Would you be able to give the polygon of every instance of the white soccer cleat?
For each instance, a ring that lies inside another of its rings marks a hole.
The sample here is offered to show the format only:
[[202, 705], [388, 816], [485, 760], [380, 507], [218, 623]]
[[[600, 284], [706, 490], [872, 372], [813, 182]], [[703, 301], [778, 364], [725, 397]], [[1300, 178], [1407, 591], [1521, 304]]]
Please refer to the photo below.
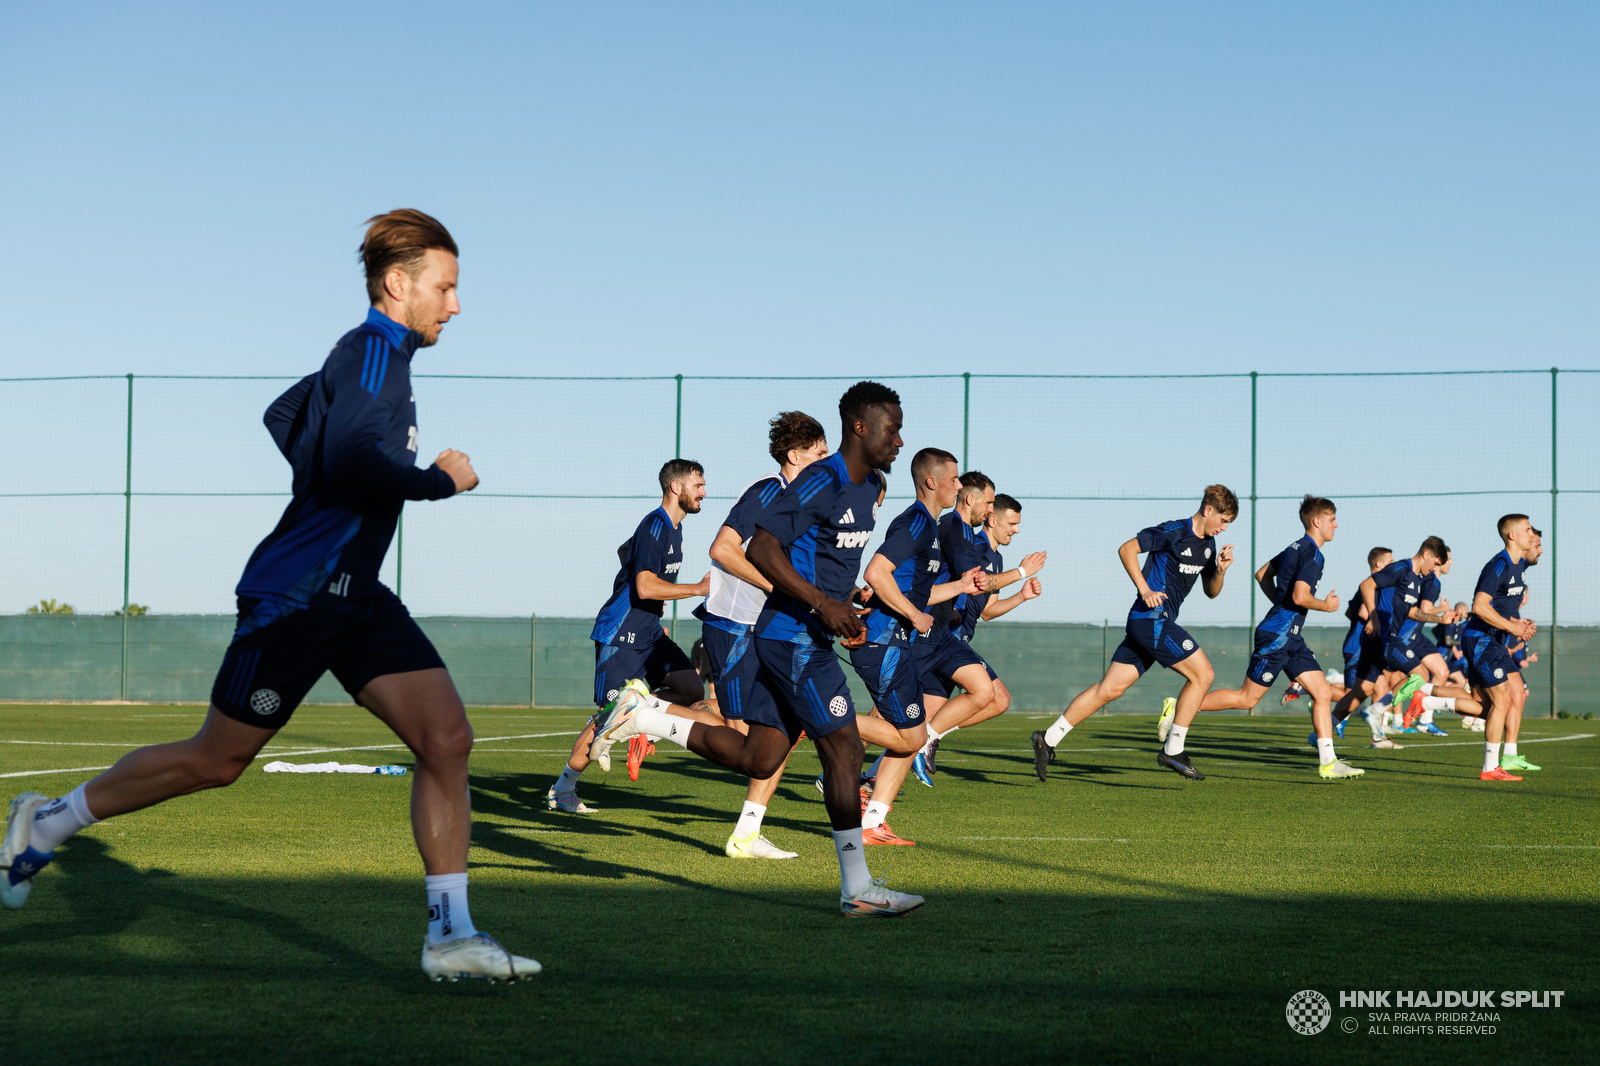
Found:
[[730, 836], [725, 846], [725, 852], [728, 857], [739, 859], [761, 858], [772, 859], [791, 859], [797, 857], [797, 853], [783, 850], [775, 846], [763, 835], [757, 832], [746, 837], [740, 838]]
[[1387, 737], [1380, 737], [1374, 739], [1370, 745], [1371, 748], [1400, 750], [1404, 746], [1395, 742]]
[[1366, 772], [1362, 769], [1353, 767], [1341, 760], [1337, 760], [1332, 763], [1319, 766], [1319, 776], [1325, 780], [1347, 779], [1361, 776]]
[[487, 934], [479, 933], [471, 936], [436, 944], [425, 943], [421, 958], [421, 968], [432, 981], [448, 980], [454, 982], [464, 978], [511, 982], [531, 977], [541, 972], [542, 965], [534, 960], [514, 955]]
[[1467, 717], [1463, 719], [1463, 725], [1466, 730], [1472, 732], [1484, 732], [1486, 728], [1486, 720], [1482, 717]]
[[1176, 699], [1170, 697], [1163, 700], [1162, 709], [1157, 728], [1158, 740], [1164, 744], [1170, 732], [1175, 720]]
[[594, 813], [597, 809], [584, 804], [577, 796], [575, 791], [557, 794], [553, 784], [546, 796], [547, 810], [581, 814]]
[[925, 903], [924, 897], [893, 891], [887, 888], [885, 879], [875, 877], [867, 889], [853, 897], [841, 897], [840, 909], [843, 916], [858, 917], [898, 917], [917, 909]]
[[611, 708], [602, 714], [596, 724], [596, 732], [589, 749], [590, 758], [601, 763], [604, 770], [610, 768], [609, 749], [614, 744], [629, 740], [642, 732], [636, 724], [637, 711], [645, 706], [649, 694], [642, 694], [630, 681], [619, 694]]
[[39, 807], [51, 801], [49, 797], [37, 792], [28, 791], [11, 800], [3, 842], [0, 846], [0, 903], [9, 909], [21, 909], [31, 891], [32, 877], [49, 862], [50, 855], [38, 853], [31, 848], [31, 829], [35, 814]]

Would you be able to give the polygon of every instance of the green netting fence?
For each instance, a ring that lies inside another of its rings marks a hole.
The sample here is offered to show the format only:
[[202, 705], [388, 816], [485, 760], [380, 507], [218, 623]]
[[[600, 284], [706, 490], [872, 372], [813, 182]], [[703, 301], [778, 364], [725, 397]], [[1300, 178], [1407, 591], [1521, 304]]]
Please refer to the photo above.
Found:
[[[981, 628], [978, 643], [1007, 680], [1019, 709], [1056, 710], [1100, 673], [1133, 596], [1114, 549], [1140, 528], [1191, 513], [1204, 484], [1221, 481], [1239, 493], [1243, 510], [1222, 541], [1235, 543], [1238, 564], [1217, 601], [1193, 594], [1182, 614], [1230, 685], [1242, 671], [1264, 601], [1248, 574], [1298, 535], [1297, 502], [1305, 491], [1334, 498], [1341, 513], [1322, 588], [1353, 596], [1374, 544], [1409, 555], [1427, 535], [1441, 535], [1455, 551], [1445, 597], [1469, 602], [1479, 569], [1500, 547], [1493, 523], [1503, 512], [1526, 512], [1545, 533], [1546, 556], [1529, 574], [1539, 662], [1528, 671], [1533, 713], [1599, 711], [1600, 587], [1587, 551], [1562, 552], [1565, 541], [1600, 517], [1600, 442], [1591, 412], [1600, 398], [1600, 371], [1541, 370], [1434, 374], [1274, 374], [1165, 376], [973, 374], [878, 378], [902, 394], [906, 440], [878, 526], [910, 502], [909, 455], [927, 444], [950, 449], [1024, 503], [1023, 527], [1006, 558], [1048, 549], [1044, 596]], [[288, 471], [259, 421], [263, 410], [294, 378], [133, 376], [0, 379], [0, 440], [14, 460], [0, 523], [0, 700], [203, 701], [231, 630], [232, 588], [245, 559], [288, 502]], [[471, 377], [416, 374], [421, 462], [448, 446], [468, 451], [484, 481], [477, 491], [446, 502], [409, 506], [383, 572], [439, 646], [469, 703], [578, 706], [588, 703], [593, 652], [586, 633], [616, 573], [615, 548], [659, 499], [655, 474], [664, 459], [682, 454], [706, 465], [709, 493], [703, 513], [685, 520], [685, 576], [698, 578], [720, 518], [745, 485], [768, 470], [765, 422], [780, 409], [805, 409], [831, 430], [846, 377]], [[1343, 617], [1312, 615], [1306, 634], [1326, 667], [1338, 668]], [[1147, 710], [1176, 685], [1166, 677], [1143, 682], [1128, 709]], [[665, 620], [685, 647], [698, 633], [686, 601]], [[345, 702], [336, 684], [325, 678], [311, 701]], [[73, 614], [24, 613], [42, 601], [72, 605]]]

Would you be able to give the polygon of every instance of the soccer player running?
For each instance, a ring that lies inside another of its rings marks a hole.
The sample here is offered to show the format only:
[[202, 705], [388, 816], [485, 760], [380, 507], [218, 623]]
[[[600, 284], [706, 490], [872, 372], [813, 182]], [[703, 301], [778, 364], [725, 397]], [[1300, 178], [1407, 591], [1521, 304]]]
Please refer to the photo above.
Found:
[[886, 748], [876, 768], [874, 791], [863, 812], [863, 838], [866, 844], [913, 845], [887, 826], [887, 815], [925, 738], [925, 716], [920, 704], [923, 689], [913, 645], [927, 641], [936, 623], [928, 608], [977, 589], [983, 576], [976, 568], [954, 581], [935, 584], [942, 565], [938, 519], [955, 501], [961, 485], [956, 457], [943, 449], [925, 448], [914, 455], [911, 468], [917, 499], [889, 525], [883, 543], [866, 565], [865, 580], [872, 591], [874, 608], [864, 618], [867, 642], [850, 652], [851, 661], [875, 702], [873, 713], [858, 723], [864, 740]]
[[539, 962], [513, 955], [473, 925], [467, 902], [467, 865], [471, 819], [467, 761], [474, 737], [459, 696], [437, 652], [398, 598], [377, 579], [405, 500], [443, 500], [479, 484], [467, 455], [447, 449], [426, 470], [416, 467], [417, 423], [409, 370], [416, 350], [433, 345], [459, 307], [457, 246], [443, 224], [420, 211], [401, 209], [370, 219], [361, 250], [371, 308], [364, 323], [340, 338], [320, 370], [303, 379], [268, 407], [265, 424], [293, 469], [293, 497], [277, 526], [252, 553], [237, 587], [239, 621], [216, 678], [204, 724], [192, 739], [132, 751], [103, 773], [54, 800], [30, 791], [12, 800], [0, 860], [0, 900], [13, 909], [24, 905], [34, 876], [71, 834], [96, 822], [237, 780], [325, 671], [331, 671], [356, 701], [389, 726], [417, 757], [410, 801], [414, 838], [422, 860], [429, 913], [421, 966], [431, 978], [521, 979], [540, 972]]
[[1464, 691], [1440, 689], [1426, 679], [1429, 673], [1446, 676], [1443, 661], [1421, 636], [1423, 624], [1450, 620], [1450, 609], [1438, 610], [1433, 598], [1440, 596], [1435, 570], [1450, 559], [1450, 550], [1438, 536], [1429, 536], [1412, 558], [1395, 562], [1363, 581], [1359, 591], [1370, 616], [1366, 630], [1380, 641], [1385, 686], [1394, 693], [1393, 710], [1401, 715], [1402, 729], [1412, 730], [1417, 719], [1427, 710], [1452, 710], [1464, 715], [1482, 714], [1482, 707]]
[[1514, 739], [1500, 750], [1509, 719], [1519, 722], [1527, 690], [1520, 677], [1520, 669], [1507, 649], [1508, 639], [1530, 640], [1537, 628], [1532, 620], [1517, 617], [1526, 586], [1525, 569], [1542, 549], [1526, 514], [1507, 514], [1497, 522], [1504, 548], [1483, 567], [1476, 587], [1469, 620], [1461, 636], [1467, 663], [1467, 676], [1476, 691], [1487, 694], [1489, 708], [1485, 730], [1486, 747], [1480, 779], [1488, 781], [1518, 781], [1523, 778], [1509, 771], [1539, 769], [1517, 753]]
[[[1351, 623], [1343, 647], [1345, 666], [1344, 675], [1346, 690], [1333, 707], [1333, 719], [1336, 730], [1368, 698], [1374, 700], [1368, 718], [1374, 748], [1400, 749], [1401, 745], [1388, 738], [1384, 726], [1385, 713], [1383, 702], [1388, 692], [1382, 662], [1382, 640], [1369, 631], [1372, 616], [1360, 594], [1351, 600], [1345, 614]], [[1385, 570], [1393, 561], [1392, 548], [1375, 547], [1368, 552], [1369, 578]], [[1376, 603], [1385, 604], [1392, 596], [1392, 588], [1374, 591]]]
[[[966, 513], [958, 510], [940, 520], [940, 536], [945, 556], [944, 574], [977, 567], [983, 572], [983, 590], [958, 597], [935, 627], [925, 650], [919, 642], [925, 707], [928, 713], [928, 737], [912, 766], [922, 783], [932, 785], [939, 741], [961, 728], [969, 728], [1004, 713], [1012, 702], [1008, 688], [984, 658], [970, 646], [979, 621], [996, 619], [1042, 593], [1042, 584], [1035, 576], [1047, 562], [1046, 552], [1030, 553], [1018, 567], [1007, 570], [999, 548], [1009, 545], [1020, 529], [1021, 503], [1007, 494], [994, 495], [993, 483], [976, 471], [963, 475], [963, 497], [969, 501]], [[1000, 600], [997, 591], [1020, 581], [1018, 593]], [[961, 685], [963, 693], [950, 700], [951, 688]], [[973, 522], [967, 520], [980, 510], [986, 513]]]
[[[599, 612], [590, 638], [597, 645], [593, 702], [603, 710], [613, 703], [630, 680], [641, 679], [647, 688], [669, 702], [689, 708], [688, 716], [718, 724], [722, 719], [698, 703], [704, 699], [704, 684], [689, 658], [664, 631], [662, 623], [665, 601], [707, 596], [711, 575], [692, 585], [676, 584], [683, 557], [681, 524], [687, 515], [699, 513], [707, 490], [702, 466], [696, 462], [676, 457], [662, 465], [657, 478], [663, 494], [660, 505], [641, 519], [632, 536], [617, 549], [620, 565], [609, 597]], [[589, 751], [598, 715], [579, 734], [563, 772], [546, 794], [547, 808], [572, 813], [592, 813], [595, 809], [578, 800], [575, 784], [590, 762]], [[628, 773], [636, 781], [648, 739], [643, 737], [629, 748]]]
[[[1233, 562], [1233, 545], [1216, 546], [1215, 540], [1238, 515], [1238, 499], [1228, 487], [1215, 483], [1205, 489], [1199, 510], [1192, 516], [1145, 529], [1119, 547], [1117, 556], [1138, 591], [1126, 624], [1126, 633], [1101, 681], [1080, 693], [1049, 729], [1032, 733], [1036, 772], [1043, 782], [1057, 746], [1070, 730], [1105, 705], [1121, 697], [1153, 662], [1179, 673], [1186, 681], [1172, 707], [1172, 722], [1156, 762], [1191, 780], [1205, 779], [1184, 751], [1187, 732], [1215, 676], [1206, 654], [1177, 622], [1178, 611], [1198, 576], [1207, 597], [1215, 599], [1222, 590], [1226, 572]], [[1136, 557], [1147, 552], [1142, 571]]]
[[[707, 598], [694, 612], [702, 621], [702, 643], [710, 664], [708, 672], [722, 720], [740, 732], [749, 733], [743, 714], [759, 666], [753, 645], [754, 629], [772, 585], [748, 560], [745, 553], [757, 519], [804, 468], [828, 456], [825, 432], [818, 421], [800, 411], [780, 412], [769, 424], [769, 453], [780, 468], [777, 473], [765, 475], [746, 488], [719, 528], [710, 550], [713, 566]], [[779, 849], [762, 834], [762, 821], [784, 771], [783, 766], [765, 779], [751, 779], [741, 812], [724, 849], [729, 858], [795, 858], [797, 853]]]
[[872, 877], [865, 862], [858, 783], [864, 748], [849, 690], [833, 644], [834, 636], [859, 643], [866, 631], [850, 600], [888, 471], [901, 448], [902, 410], [896, 392], [876, 382], [859, 382], [839, 400], [842, 429], [839, 451], [807, 468], [758, 519], [745, 556], [773, 587], [756, 625], [755, 644], [760, 666], [743, 710], [748, 732], [696, 722], [669, 711], [662, 702], [628, 691], [602, 719], [590, 753], [642, 733], [660, 736], [750, 778], [765, 779], [777, 771], [803, 730], [815, 745], [825, 770], [824, 796], [841, 872], [840, 912], [847, 916], [899, 916], [923, 905], [923, 897], [896, 892]]
[[1325, 566], [1321, 548], [1333, 538], [1338, 527], [1336, 507], [1330, 500], [1306, 494], [1298, 510], [1305, 534], [1262, 566], [1254, 577], [1272, 604], [1254, 634], [1255, 646], [1240, 689], [1212, 691], [1205, 695], [1200, 710], [1252, 709], [1268, 691], [1273, 678], [1286, 673], [1301, 684], [1312, 699], [1313, 737], [1319, 760], [1319, 776], [1327, 781], [1358, 777], [1366, 772], [1337, 758], [1334, 751], [1331, 686], [1300, 632], [1309, 611], [1336, 612], [1341, 604], [1334, 589], [1323, 599], [1315, 594]]

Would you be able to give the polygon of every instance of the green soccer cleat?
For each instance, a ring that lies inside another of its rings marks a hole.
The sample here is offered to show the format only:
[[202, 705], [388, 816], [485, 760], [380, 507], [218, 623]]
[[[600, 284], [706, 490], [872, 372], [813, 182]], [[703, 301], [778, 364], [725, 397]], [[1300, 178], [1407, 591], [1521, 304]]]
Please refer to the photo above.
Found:
[[1424, 712], [1421, 689], [1426, 682], [1422, 675], [1409, 674], [1394, 691], [1392, 705], [1396, 714], [1401, 717], [1402, 729], [1409, 730]]
[[1365, 773], [1364, 769], [1353, 767], [1341, 760], [1337, 760], [1319, 767], [1319, 776], [1325, 780], [1339, 780], [1348, 779], [1360, 776]]
[[1163, 700], [1162, 709], [1157, 726], [1158, 740], [1164, 744], [1169, 734], [1175, 719], [1176, 699], [1170, 697]]
[[1525, 757], [1519, 754], [1514, 756], [1503, 756], [1500, 762], [1501, 769], [1509, 771], [1539, 771], [1541, 767], [1528, 761]]

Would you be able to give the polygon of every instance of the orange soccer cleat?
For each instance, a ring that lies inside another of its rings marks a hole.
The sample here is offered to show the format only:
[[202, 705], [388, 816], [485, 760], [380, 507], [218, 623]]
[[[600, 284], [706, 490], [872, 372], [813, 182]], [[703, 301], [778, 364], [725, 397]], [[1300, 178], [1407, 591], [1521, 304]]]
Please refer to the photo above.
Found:
[[637, 781], [642, 763], [646, 757], [655, 753], [655, 746], [646, 735], [640, 734], [630, 739], [626, 764], [627, 772], [630, 780]]
[[914, 846], [915, 842], [901, 837], [892, 830], [886, 822], [878, 827], [863, 829], [863, 843], [867, 845], [887, 845]]
[[1514, 775], [1499, 767], [1497, 767], [1492, 770], [1480, 772], [1480, 780], [1489, 781], [1520, 781], [1524, 779], [1520, 776]]

